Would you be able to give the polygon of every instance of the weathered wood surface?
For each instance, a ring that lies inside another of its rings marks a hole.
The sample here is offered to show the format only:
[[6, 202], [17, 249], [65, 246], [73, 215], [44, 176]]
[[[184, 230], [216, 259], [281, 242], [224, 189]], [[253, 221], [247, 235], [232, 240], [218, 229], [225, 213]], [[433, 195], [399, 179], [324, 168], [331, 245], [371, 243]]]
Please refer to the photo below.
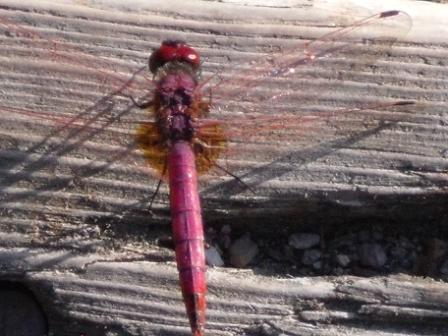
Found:
[[[1, 168], [0, 270], [2, 277], [23, 279], [37, 294], [48, 313], [53, 335], [120, 335], [189, 334], [171, 253], [154, 245], [154, 238], [169, 231], [166, 187], [155, 205], [155, 216], [148, 216], [148, 200], [156, 184], [139, 153], [132, 149], [131, 129], [113, 130], [113, 119], [107, 130], [65, 130], [61, 123], [34, 119], [2, 109], [0, 130]], [[389, 1], [382, 9], [378, 1], [372, 11], [392, 8], [407, 11], [414, 21], [410, 32], [373, 65], [349, 59], [319, 72], [318, 64], [308, 68], [316, 73], [294, 83], [299, 95], [290, 103], [294, 106], [353, 107], [365, 101], [380, 102], [402, 99], [419, 102], [405, 110], [375, 112], [375, 118], [340, 120], [326, 124], [330, 138], [302, 149], [295, 144], [278, 149], [274, 140], [264, 146], [258, 145], [246, 160], [229, 163], [230, 167], [258, 192], [253, 196], [225, 176], [209, 176], [202, 179], [206, 222], [244, 222], [252, 218], [265, 218], [254, 229], [270, 233], [278, 231], [279, 220], [301, 215], [301, 223], [366, 218], [373, 220], [393, 217], [404, 222], [441, 222], [447, 198], [447, 105], [448, 6], [421, 2]], [[129, 101], [121, 97], [105, 97], [145, 63], [149, 52], [165, 38], [185, 39], [198, 48], [204, 57], [205, 74], [231, 66], [232, 60], [255, 59], [272, 47], [287, 45], [294, 36], [306, 39], [323, 34], [328, 17], [337, 24], [339, 12], [358, 14], [358, 8], [334, 3], [326, 4], [327, 11], [301, 6], [302, 2], [261, 3], [247, 2], [168, 1], [154, 2], [105, 2], [100, 6], [87, 2], [48, 3], [40, 1], [0, 1], [2, 23], [18, 23], [25, 31], [13, 26], [2, 27], [0, 54], [0, 105], [74, 115], [86, 113], [89, 119], [104, 112], [116, 115], [142, 114], [129, 108]], [[373, 278], [295, 279], [281, 280], [225, 270], [209, 270], [209, 334], [386, 335], [446, 335], [446, 293], [448, 285], [411, 277]], [[103, 58], [101, 72], [115, 77], [117, 81], [106, 80], [89, 66], [89, 59], [60, 57], [66, 50], [83, 50]], [[48, 43], [34, 34], [61, 41], [55, 45], [56, 54], [48, 50]], [[325, 92], [326, 101], [313, 101], [316, 90]], [[274, 162], [265, 159], [275, 150], [281, 156]], [[389, 123], [378, 122], [381, 114]]]
[[[448, 312], [447, 285], [433, 280], [401, 275], [397, 276], [368, 278], [347, 277], [278, 279], [258, 276], [249, 271], [230, 271], [223, 269], [209, 269], [208, 274], [209, 289], [208, 298], [208, 334], [213, 335], [378, 335], [444, 335], [448, 332], [447, 316]], [[88, 257], [72, 256], [64, 251], [49, 253], [43, 250], [36, 250], [32, 253], [24, 251], [1, 252], [1, 260], [10, 260], [16, 273], [27, 271], [23, 280], [30, 286], [46, 309], [53, 335], [188, 335], [189, 331], [180, 295], [177, 290], [177, 273], [173, 264], [149, 262], [117, 262], [117, 255], [111, 255], [112, 262], [94, 261], [102, 259], [101, 255], [92, 255]]]
[[[301, 68], [299, 75], [286, 81], [278, 81], [259, 89], [269, 94], [269, 90], [293, 91], [284, 107], [298, 112], [317, 107], [324, 110], [401, 100], [417, 101], [417, 105], [384, 111], [366, 111], [357, 115], [349, 114], [323, 120], [316, 127], [325, 129], [317, 137], [311, 124], [301, 140], [279, 145], [274, 137], [253, 144], [253, 151], [235, 161], [230, 155], [222, 162], [256, 191], [256, 196], [229, 177], [211, 174], [202, 178], [202, 197], [207, 223], [220, 220], [233, 222], [268, 216], [288, 218], [294, 215], [312, 219], [313, 223], [320, 218], [346, 221], [347, 216], [396, 217], [418, 221], [439, 210], [446, 199], [446, 109], [447, 87], [445, 6], [428, 3], [396, 2], [397, 6], [410, 14], [414, 23], [410, 32], [372, 66], [373, 55], [332, 61], [332, 56]], [[11, 9], [3, 9], [7, 33], [3, 38], [2, 59], [2, 104], [11, 107], [46, 111], [50, 114], [80, 116], [91, 120], [121, 116], [141, 119], [145, 112], [132, 109], [128, 99], [110, 94], [135, 71], [145, 65], [149, 52], [165, 38], [184, 39], [199, 49], [204, 58], [204, 75], [220, 70], [233, 71], [231, 64], [256, 59], [267, 50], [291, 43], [291, 37], [298, 39], [320, 36], [332, 26], [347, 22], [347, 13], [351, 13], [354, 19], [381, 8], [377, 5], [371, 11], [319, 4], [317, 8], [282, 8], [206, 2], [117, 5], [100, 9], [87, 6], [10, 2]], [[55, 216], [66, 222], [93, 220], [116, 221], [125, 225], [138, 221], [146, 223], [148, 201], [156, 183], [140, 154], [134, 149], [132, 133], [135, 125], [117, 131], [114, 121], [92, 128], [68, 131], [51, 121], [33, 120], [26, 116], [3, 111], [2, 147], [4, 206], [29, 219], [31, 214]], [[153, 208], [157, 215], [150, 222], [166, 223], [168, 211], [166, 185]], [[276, 104], [267, 103], [260, 115], [278, 112]], [[238, 103], [221, 112], [238, 115]], [[81, 55], [80, 50], [95, 56], [97, 63]], [[41, 37], [57, 40], [51, 45]], [[16, 22], [27, 30], [9, 25]]]

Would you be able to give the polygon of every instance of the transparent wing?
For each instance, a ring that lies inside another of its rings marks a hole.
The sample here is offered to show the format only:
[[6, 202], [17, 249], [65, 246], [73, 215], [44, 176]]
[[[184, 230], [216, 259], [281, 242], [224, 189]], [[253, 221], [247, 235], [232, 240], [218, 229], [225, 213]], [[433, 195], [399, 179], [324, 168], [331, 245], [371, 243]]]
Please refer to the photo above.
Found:
[[[374, 82], [366, 85], [370, 67], [385, 57], [395, 43], [406, 35], [412, 24], [410, 17], [404, 12], [392, 10], [353, 20], [342, 26], [324, 28], [325, 32], [314, 39], [299, 41], [290, 38], [280, 50], [247, 63], [230, 62], [218, 75], [205, 76], [202, 88], [206, 95], [211, 94], [213, 108], [210, 117], [224, 125], [229, 140], [227, 153], [219, 163], [233, 172], [239, 172], [239, 176], [250, 182], [245, 172], [253, 171], [260, 167], [271, 167], [268, 172], [281, 176], [284, 169], [289, 170], [297, 164], [320, 159], [341, 147], [360, 143], [387, 131], [392, 124], [385, 126], [384, 121], [394, 122], [401, 118], [406, 118], [411, 102], [395, 97], [388, 93], [380, 96], [391, 98], [379, 101], [376, 95], [366, 95], [371, 85], [382, 85]], [[260, 181], [269, 180], [268, 176], [263, 176]]]
[[[34, 217], [39, 224], [31, 223], [28, 227], [36, 229], [36, 238], [58, 232], [56, 227], [61, 226], [60, 235], [70, 235], [71, 224], [79, 222], [75, 234], [95, 235], [89, 228], [89, 223], [99, 223], [107, 218], [106, 222], [120, 221], [128, 215], [138, 220], [140, 212], [147, 214], [148, 206], [146, 202], [153, 191], [157, 178], [147, 178], [153, 174], [136, 148], [134, 135], [137, 121], [148, 120], [148, 112], [135, 109], [128, 96], [144, 99], [155, 85], [142, 69], [145, 65], [150, 48], [144, 53], [115, 49], [108, 35], [91, 37], [85, 19], [73, 17], [46, 16], [39, 13], [1, 8], [0, 13], [0, 37], [2, 45], [0, 52], [1, 101], [0, 120], [4, 126], [0, 132], [0, 153], [2, 164], [2, 194], [0, 212], [14, 209], [13, 218], [23, 218], [28, 222]], [[73, 25], [66, 30], [60, 28]]]
[[[302, 78], [303, 73], [300, 69], [309, 70], [309, 66], [317, 63], [321, 67], [331, 67], [335, 63], [319, 63], [318, 60], [329, 59], [341, 61], [346, 60], [352, 63], [373, 64], [380, 57], [384, 56], [394, 43], [407, 34], [412, 25], [412, 21], [408, 14], [401, 11], [392, 10], [385, 12], [381, 12], [352, 22], [342, 27], [329, 28], [328, 32], [315, 39], [288, 43], [291, 46], [281, 46], [281, 51], [272, 53], [244, 64], [232, 63], [217, 75], [213, 75], [206, 79], [201, 89], [213, 91], [214, 102], [217, 109], [226, 106], [226, 101], [242, 103], [250, 102], [260, 104], [272, 99], [277, 100], [281, 97], [293, 94], [295, 80]], [[265, 88], [274, 86], [275, 93], [267, 93], [260, 90]]]
[[[28, 15], [23, 19], [20, 11], [2, 10], [0, 14], [0, 33], [2, 37], [2, 51], [4, 58], [1, 63], [4, 70], [3, 81], [8, 84], [12, 95], [4, 99], [12, 101], [11, 106], [18, 105], [17, 100], [20, 100], [20, 106], [34, 110], [53, 108], [57, 106], [60, 113], [70, 112], [74, 115], [90, 116], [95, 117], [97, 112], [104, 113], [104, 106], [108, 106], [109, 117], [114, 118], [114, 112], [110, 105], [119, 105], [129, 101], [128, 96], [132, 95], [138, 97], [148, 92], [154, 87], [154, 83], [147, 75], [144, 60], [140, 63], [122, 60], [116, 56], [116, 50], [112, 54], [113, 46], [108, 46], [107, 42], [96, 47], [94, 43], [91, 51], [81, 42], [89, 38], [88, 26], [81, 31], [83, 25], [78, 22], [72, 22], [68, 19], [61, 19], [60, 25], [75, 25], [80, 42], [77, 45], [75, 33], [71, 32], [70, 41], [66, 40], [64, 30], [54, 26], [58, 24], [56, 17], [51, 22], [41, 19], [38, 14]], [[29, 85], [23, 86], [21, 77], [11, 75], [16, 67], [23, 71], [27, 68], [26, 79]], [[33, 19], [39, 23], [38, 27], [34, 26]], [[13, 86], [20, 84], [20, 88]]]
[[[358, 105], [353, 106], [335, 105], [332, 101], [343, 101], [341, 97], [347, 89], [344, 85], [344, 76], [350, 77], [357, 72], [357, 65], [368, 67], [375, 63], [380, 57], [384, 57], [393, 44], [408, 32], [412, 23], [410, 17], [404, 12], [392, 10], [379, 13], [357, 20], [341, 27], [328, 28], [327, 32], [313, 40], [301, 41], [297, 43], [291, 42], [279, 52], [270, 54], [247, 64], [232, 64], [221, 73], [205, 79], [201, 88], [206, 92], [211, 92], [213, 108], [211, 117], [228, 125], [229, 136], [245, 143], [250, 139], [268, 135], [278, 140], [295, 141], [307, 134], [312, 134], [311, 128], [322, 122], [342, 115], [349, 116], [360, 111], [376, 109], [382, 110], [394, 105], [397, 99], [384, 102], [375, 101], [375, 97], [360, 96]], [[365, 82], [362, 77], [359, 82]]]

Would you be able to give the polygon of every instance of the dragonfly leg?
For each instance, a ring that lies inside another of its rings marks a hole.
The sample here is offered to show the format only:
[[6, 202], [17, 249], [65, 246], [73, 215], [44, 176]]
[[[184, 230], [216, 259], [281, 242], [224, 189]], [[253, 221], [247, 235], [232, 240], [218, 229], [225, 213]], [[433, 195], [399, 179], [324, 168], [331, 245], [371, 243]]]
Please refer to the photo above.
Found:
[[155, 199], [158, 193], [163, 180], [162, 180], [166, 173], [167, 169], [167, 156], [164, 161], [164, 164], [161, 177], [158, 181], [156, 188], [154, 192], [151, 197], [149, 206], [149, 210], [152, 214], [152, 206]]
[[145, 109], [151, 107], [153, 105], [153, 101], [151, 100], [146, 101], [142, 102], [138, 102], [132, 95], [127, 96], [129, 97], [135, 106], [141, 109]]
[[[216, 162], [213, 162], [209, 159], [207, 155], [204, 155], [205, 159], [209, 161], [211, 165], [212, 165], [223, 171], [232, 177], [241, 184], [249, 190], [254, 194], [256, 194], [254, 190], [248, 185], [239, 177], [220, 165], [215, 161]], [[214, 148], [225, 149], [225, 147], [217, 146], [211, 146], [205, 143], [199, 139], [194, 139], [193, 141], [195, 145], [196, 145], [203, 148]]]
[[217, 149], [224, 150], [227, 148], [224, 146], [216, 146], [210, 145], [206, 143], [198, 138], [194, 138], [193, 141], [194, 145], [196, 145], [202, 148], [211, 149]]
[[255, 195], [257, 193], [247, 184], [239, 177], [220, 165], [216, 162], [214, 162], [213, 165], [219, 169], [223, 171], [232, 177], [239, 183], [249, 190], [250, 191]]
[[213, 98], [213, 94], [211, 88], [208, 89], [209, 93], [209, 96], [207, 104], [210, 106], [212, 106]]

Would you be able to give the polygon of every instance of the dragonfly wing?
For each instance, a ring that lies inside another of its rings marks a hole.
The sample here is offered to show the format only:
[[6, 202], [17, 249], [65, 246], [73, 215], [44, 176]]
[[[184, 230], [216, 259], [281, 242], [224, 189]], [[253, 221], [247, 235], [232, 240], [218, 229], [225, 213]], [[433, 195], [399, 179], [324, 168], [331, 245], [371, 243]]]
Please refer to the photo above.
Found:
[[[97, 47], [98, 41], [90, 41], [89, 27], [80, 20], [72, 19], [63, 20], [64, 25], [72, 26], [81, 42], [76, 43], [75, 33], [69, 33], [70, 40], [66, 40], [65, 30], [60, 29], [58, 19], [50, 20], [43, 20], [30, 15], [24, 19], [20, 11], [9, 11], [0, 15], [0, 33], [5, 37], [1, 42], [13, 57], [9, 57], [1, 63], [5, 75], [17, 68], [22, 70], [26, 68], [27, 85], [19, 87], [21, 95], [14, 92], [14, 85], [21, 82], [21, 78], [8, 75], [7, 79], [10, 83], [12, 99], [20, 99], [23, 107], [36, 109], [40, 106], [45, 108], [58, 107], [61, 111], [65, 105], [77, 113], [81, 110], [92, 109], [92, 104], [102, 100], [104, 105], [104, 97], [118, 96], [117, 100], [129, 100], [128, 95], [138, 98], [156, 85], [146, 74], [145, 60], [141, 59], [141, 64], [125, 61], [111, 53], [112, 47], [108, 48], [107, 42]], [[39, 28], [33, 27], [33, 19], [39, 22]], [[39, 88], [39, 97], [34, 95]]]
[[[287, 96], [295, 92], [294, 82], [309, 75], [311, 65], [320, 65], [317, 71], [328, 70], [337, 62], [342, 63], [346, 60], [350, 62], [352, 70], [356, 63], [367, 64], [373, 64], [389, 50], [394, 43], [406, 35], [412, 25], [412, 21], [408, 14], [401, 11], [392, 10], [385, 12], [381, 12], [358, 19], [344, 25], [318, 30], [323, 34], [311, 40], [287, 40], [285, 46], [280, 46], [280, 51], [271, 53], [243, 64], [234, 63], [231, 68], [227, 68], [219, 75], [212, 75], [205, 80], [204, 89], [212, 91], [217, 109], [228, 108], [228, 103], [237, 102], [243, 111], [251, 112], [252, 104], [264, 104], [270, 100], [275, 100], [275, 105], [280, 97]], [[273, 87], [277, 82], [284, 85], [274, 93], [265, 91], [267, 87]], [[329, 60], [329, 62], [317, 62], [321, 60]], [[246, 109], [245, 104], [250, 105]]]

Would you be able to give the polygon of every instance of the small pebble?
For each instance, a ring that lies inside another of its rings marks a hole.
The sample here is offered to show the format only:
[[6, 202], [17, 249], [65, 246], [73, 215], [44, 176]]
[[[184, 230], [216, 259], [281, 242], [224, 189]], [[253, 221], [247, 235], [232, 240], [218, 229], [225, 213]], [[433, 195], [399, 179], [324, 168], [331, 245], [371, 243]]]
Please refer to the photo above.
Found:
[[270, 247], [268, 247], [264, 249], [264, 250], [267, 256], [278, 262], [282, 262], [284, 259], [285, 258], [283, 254], [278, 249]]
[[303, 264], [308, 266], [311, 265], [321, 259], [321, 251], [317, 249], [312, 249], [308, 250], [305, 250], [302, 257], [302, 262]]
[[448, 149], [443, 149], [445, 150], [441, 150], [442, 157], [447, 158], [448, 158]]
[[381, 231], [377, 230], [373, 231], [372, 235], [373, 239], [377, 240], [378, 241], [383, 240], [383, 233]]
[[400, 237], [399, 241], [398, 242], [399, 246], [401, 246], [403, 248], [409, 249], [413, 247], [414, 244], [407, 238], [405, 237]]
[[428, 254], [429, 254], [435, 259], [439, 259], [445, 255], [447, 251], [447, 246], [446, 242], [442, 240], [437, 238], [432, 238], [434, 239], [430, 239], [427, 243], [429, 251], [430, 250]]
[[337, 238], [336, 242], [338, 247], [344, 247], [350, 249], [352, 249], [353, 248], [355, 243], [354, 244], [355, 239], [353, 234], [348, 234]]
[[365, 243], [360, 245], [359, 250], [360, 263], [364, 266], [373, 268], [378, 269], [385, 265], [387, 258], [386, 254], [382, 246], [378, 244], [374, 243]]
[[334, 268], [333, 273], [335, 275], [340, 276], [338, 275], [343, 275], [344, 273], [344, 272], [343, 268], [339, 267], [335, 267], [337, 268]]
[[303, 267], [298, 269], [298, 274], [302, 275], [303, 276], [309, 276], [313, 275], [313, 273], [310, 269], [306, 267]]
[[406, 257], [408, 255], [408, 251], [404, 248], [399, 246], [395, 247], [393, 247], [390, 252], [390, 254], [394, 257], [398, 259], [402, 259]]
[[440, 268], [440, 273], [443, 275], [448, 275], [448, 260], [445, 260], [442, 264]]
[[228, 235], [231, 233], [231, 229], [230, 225], [223, 225], [221, 229], [221, 234]]
[[320, 237], [318, 234], [308, 233], [300, 233], [296, 234], [292, 234], [289, 238], [289, 245], [294, 248], [297, 249], [307, 249], [317, 245], [320, 241]]
[[366, 230], [363, 230], [358, 233], [358, 237], [359, 241], [364, 242], [366, 242], [371, 239], [370, 232]]
[[216, 247], [212, 246], [209, 246], [211, 247], [205, 249], [205, 256], [207, 265], [213, 267], [220, 267], [224, 266], [224, 262], [222, 258], [220, 253]]
[[312, 265], [313, 269], [316, 270], [321, 270], [322, 268], [322, 261], [320, 260], [315, 262]]
[[248, 265], [258, 253], [258, 246], [251, 239], [249, 234], [246, 234], [234, 241], [229, 250], [230, 256], [230, 262], [232, 266], [237, 267], [244, 267]]
[[349, 256], [345, 254], [340, 254], [336, 255], [336, 261], [339, 265], [343, 267], [347, 267], [350, 263], [351, 261]]
[[228, 225], [224, 225], [221, 229], [220, 234], [220, 238], [221, 246], [226, 250], [228, 250], [230, 248], [231, 244], [231, 235], [230, 237], [231, 231], [231, 227]]

